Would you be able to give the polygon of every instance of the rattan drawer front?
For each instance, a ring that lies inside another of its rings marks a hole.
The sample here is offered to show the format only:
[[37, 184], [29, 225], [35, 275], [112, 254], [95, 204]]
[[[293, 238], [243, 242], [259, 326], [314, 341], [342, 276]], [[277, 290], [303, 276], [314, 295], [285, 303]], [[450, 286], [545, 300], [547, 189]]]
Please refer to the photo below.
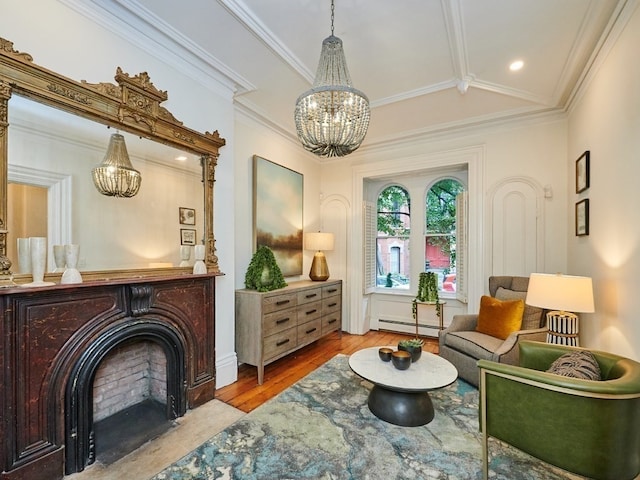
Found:
[[318, 319], [308, 322], [297, 327], [298, 343], [300, 345], [304, 344], [309, 343], [321, 337], [321, 320], [319, 317]]
[[285, 294], [266, 297], [263, 300], [263, 313], [269, 313], [277, 311], [294, 307], [297, 305], [297, 296], [295, 292]]
[[317, 288], [304, 290], [298, 293], [297, 297], [297, 301], [298, 305], [305, 304], [311, 302], [320, 300], [322, 297], [322, 287]]
[[294, 348], [297, 346], [297, 329], [295, 326], [284, 331], [264, 338], [264, 357], [265, 361], [277, 356]]
[[282, 331], [297, 325], [297, 313], [296, 309], [287, 309], [289, 310], [278, 311], [268, 314], [263, 317], [263, 328], [264, 336], [268, 336]]
[[297, 310], [298, 314], [297, 315], [298, 326], [302, 324], [309, 321], [320, 317], [322, 313], [322, 302], [320, 301], [311, 303], [300, 306]]

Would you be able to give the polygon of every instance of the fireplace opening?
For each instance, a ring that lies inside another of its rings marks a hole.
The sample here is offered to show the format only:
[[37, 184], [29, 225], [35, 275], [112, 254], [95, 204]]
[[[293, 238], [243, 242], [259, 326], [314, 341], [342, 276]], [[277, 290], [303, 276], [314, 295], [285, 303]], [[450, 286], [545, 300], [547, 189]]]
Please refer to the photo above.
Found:
[[96, 461], [105, 465], [109, 465], [165, 432], [174, 425], [167, 411], [166, 360], [162, 348], [154, 342], [144, 341], [125, 344], [113, 349], [101, 362], [93, 380], [93, 414]]
[[88, 348], [74, 366], [67, 384], [65, 406], [65, 471], [67, 475], [81, 471], [97, 460], [104, 464], [112, 463], [170, 428], [176, 418], [183, 415], [186, 410], [185, 363], [184, 359], [185, 351], [184, 342], [178, 333], [169, 325], [160, 321], [137, 321], [133, 319], [102, 334]]

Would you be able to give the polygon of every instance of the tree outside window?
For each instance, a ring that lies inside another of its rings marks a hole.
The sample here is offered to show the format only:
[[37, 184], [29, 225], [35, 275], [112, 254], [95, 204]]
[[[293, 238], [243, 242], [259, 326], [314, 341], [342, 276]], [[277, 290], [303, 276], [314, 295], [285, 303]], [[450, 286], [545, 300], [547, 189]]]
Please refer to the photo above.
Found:
[[464, 191], [464, 186], [456, 179], [443, 179], [434, 184], [429, 190], [426, 197], [426, 209], [425, 262], [425, 271], [432, 271], [438, 274], [439, 288], [444, 293], [456, 293], [456, 196]]

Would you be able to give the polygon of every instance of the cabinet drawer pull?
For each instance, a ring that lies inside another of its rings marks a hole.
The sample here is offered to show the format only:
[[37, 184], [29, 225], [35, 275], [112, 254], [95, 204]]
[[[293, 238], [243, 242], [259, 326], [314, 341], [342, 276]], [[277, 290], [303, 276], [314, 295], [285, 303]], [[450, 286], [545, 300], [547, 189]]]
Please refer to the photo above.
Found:
[[317, 296], [317, 293], [312, 293], [314, 294], [308, 294], [304, 297], [307, 298], [313, 298]]
[[313, 327], [315, 328], [310, 329], [305, 332], [307, 334], [309, 334], [317, 330], [317, 328]]
[[307, 310], [306, 315], [314, 314], [313, 313], [317, 312], [317, 309], [313, 309], [313, 310], [308, 311]]
[[276, 345], [278, 347], [284, 345], [290, 341], [291, 340], [287, 338], [287, 339], [277, 342]]
[[286, 299], [288, 300], [281, 300], [276, 302], [276, 305], [284, 305], [290, 302], [290, 300]]
[[328, 305], [329, 307], [333, 307], [337, 305], [337, 302], [333, 302], [335, 303], [332, 303]]
[[337, 289], [335, 288], [331, 289], [326, 290], [329, 292], [327, 293], [333, 293], [337, 291]]
[[338, 320], [335, 318], [334, 318], [330, 320], [329, 319], [328, 324], [330, 324], [334, 323]]
[[284, 318], [276, 320], [276, 324], [280, 324], [288, 322], [290, 319], [291, 318], [288, 317]]

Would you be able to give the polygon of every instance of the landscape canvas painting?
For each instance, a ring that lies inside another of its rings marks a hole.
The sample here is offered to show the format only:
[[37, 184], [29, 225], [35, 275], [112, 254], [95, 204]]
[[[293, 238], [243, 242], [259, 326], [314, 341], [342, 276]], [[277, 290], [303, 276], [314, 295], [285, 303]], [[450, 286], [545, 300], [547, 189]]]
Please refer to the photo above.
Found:
[[303, 223], [303, 175], [258, 156], [254, 156], [253, 174], [254, 206], [254, 245], [255, 249], [265, 245], [271, 249], [284, 276], [302, 275]]

